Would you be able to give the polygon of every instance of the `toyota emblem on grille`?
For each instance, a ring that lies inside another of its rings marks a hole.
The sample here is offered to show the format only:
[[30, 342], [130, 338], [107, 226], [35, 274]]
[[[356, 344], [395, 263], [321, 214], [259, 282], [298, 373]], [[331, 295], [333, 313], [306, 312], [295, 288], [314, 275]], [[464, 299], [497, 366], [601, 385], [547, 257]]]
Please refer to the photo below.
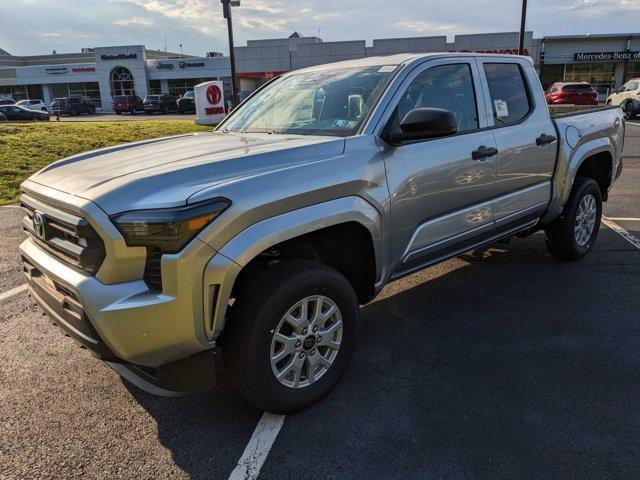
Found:
[[33, 224], [33, 229], [36, 236], [44, 240], [45, 238], [45, 219], [42, 213], [36, 211], [34, 213], [32, 222]]

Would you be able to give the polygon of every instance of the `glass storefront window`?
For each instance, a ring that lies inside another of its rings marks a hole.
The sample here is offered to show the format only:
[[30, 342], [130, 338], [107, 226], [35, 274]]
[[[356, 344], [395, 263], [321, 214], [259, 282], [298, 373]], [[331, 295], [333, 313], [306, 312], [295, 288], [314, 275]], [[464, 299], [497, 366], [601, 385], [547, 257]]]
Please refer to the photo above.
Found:
[[98, 108], [102, 107], [98, 82], [79, 82], [81, 83], [59, 84], [54, 84], [49, 86], [53, 98], [56, 98], [72, 96], [85, 97], [89, 98], [94, 105]]
[[23, 100], [28, 98], [27, 87], [22, 85], [16, 85], [14, 86], [0, 86], [0, 96], [4, 97], [5, 96], [11, 95], [15, 101]]
[[599, 83], [611, 82], [615, 72], [615, 63], [611, 62], [605, 62], [601, 63], [581, 63], [567, 64], [565, 67], [564, 81], [572, 81], [579, 82], [584, 81], [592, 84]]
[[199, 78], [197, 79], [177, 79], [168, 81], [169, 87], [169, 93], [174, 96], [177, 97], [181, 96], [188, 91], [193, 90], [196, 85], [203, 82], [211, 80], [215, 80], [215, 78]]
[[599, 94], [599, 101], [608, 95], [614, 82], [616, 64], [612, 62], [603, 62], [599, 63], [577, 63], [565, 65], [564, 82], [589, 82]]
[[628, 64], [627, 73], [627, 80], [629, 79], [636, 78], [640, 78], [640, 62], [635, 61], [637, 62], [631, 62]]
[[149, 83], [149, 89], [148, 93], [151, 95], [157, 95], [162, 93], [161, 90], [161, 81], [159, 80], [150, 80]]

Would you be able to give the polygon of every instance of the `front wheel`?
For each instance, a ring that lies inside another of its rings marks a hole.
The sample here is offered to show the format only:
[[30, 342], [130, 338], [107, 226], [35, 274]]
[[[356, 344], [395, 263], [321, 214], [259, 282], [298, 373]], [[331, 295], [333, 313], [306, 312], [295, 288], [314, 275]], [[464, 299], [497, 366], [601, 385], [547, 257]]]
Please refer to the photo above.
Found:
[[602, 195], [599, 185], [593, 178], [579, 177], [575, 181], [573, 189], [560, 217], [550, 224], [546, 229], [547, 240], [551, 251], [559, 257], [566, 260], [576, 260], [585, 256], [591, 249], [595, 243], [599, 230], [602, 213]]
[[226, 371], [242, 396], [258, 408], [275, 413], [290, 413], [312, 405], [330, 392], [337, 384], [350, 363], [356, 344], [359, 310], [357, 297], [351, 284], [341, 273], [323, 264], [304, 260], [290, 260], [267, 268], [253, 275], [240, 289], [237, 306], [228, 319], [222, 342], [222, 356]]

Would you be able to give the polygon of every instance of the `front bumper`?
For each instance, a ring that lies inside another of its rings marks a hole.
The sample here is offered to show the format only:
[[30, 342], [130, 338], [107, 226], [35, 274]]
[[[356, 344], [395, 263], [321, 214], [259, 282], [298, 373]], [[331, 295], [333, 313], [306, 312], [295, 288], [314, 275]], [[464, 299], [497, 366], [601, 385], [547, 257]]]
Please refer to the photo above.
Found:
[[[53, 324], [58, 326], [80, 346], [91, 351], [94, 356], [106, 362], [119, 374], [143, 390], [157, 395], [172, 397], [206, 390], [214, 386], [216, 357], [214, 348], [198, 349], [191, 354], [184, 355], [185, 344], [174, 337], [171, 341], [155, 343], [154, 349], [161, 350], [164, 357], [177, 350], [181, 350], [180, 359], [152, 366], [141, 364], [135, 359], [149, 354], [149, 344], [144, 339], [149, 336], [148, 323], [144, 318], [138, 317], [138, 321], [129, 320], [128, 328], [111, 329], [103, 327], [114, 321], [113, 315], [105, 314], [110, 309], [103, 307], [93, 311], [100, 322], [92, 321], [81, 295], [88, 295], [89, 302], [94, 304], [99, 291], [105, 298], [122, 297], [117, 303], [131, 300], [123, 291], [129, 288], [134, 297], [141, 298], [135, 291], [142, 286], [129, 284], [114, 286], [96, 285], [97, 280], [81, 275], [53, 258], [44, 259], [38, 251], [39, 247], [29, 238], [20, 247], [23, 256], [24, 268], [31, 296], [50, 318]], [[95, 328], [96, 324], [111, 335], [108, 341]], [[45, 263], [53, 270], [46, 272], [41, 263]], [[144, 315], [139, 308], [134, 307], [133, 312]], [[150, 317], [160, 325], [163, 321], [156, 317]], [[111, 345], [118, 345], [119, 353], [115, 352]], [[63, 275], [66, 281], [58, 277], [53, 271]]]

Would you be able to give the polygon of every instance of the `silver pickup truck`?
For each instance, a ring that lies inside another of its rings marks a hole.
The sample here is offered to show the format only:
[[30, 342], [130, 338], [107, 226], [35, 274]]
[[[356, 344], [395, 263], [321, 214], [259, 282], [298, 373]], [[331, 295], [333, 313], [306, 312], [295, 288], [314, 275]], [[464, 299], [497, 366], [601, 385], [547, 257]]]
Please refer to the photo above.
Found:
[[39, 171], [22, 184], [21, 205], [25, 208], [24, 228], [28, 236], [20, 248], [32, 296], [64, 331], [134, 384], [159, 395], [178, 395], [212, 387], [217, 373], [225, 373], [251, 403], [266, 411], [289, 412], [304, 408], [329, 393], [344, 373], [357, 346], [359, 306], [371, 301], [387, 283], [461, 253], [505, 239], [545, 230], [550, 249], [563, 259], [574, 260], [587, 255], [597, 238], [604, 199], [621, 171], [624, 130], [623, 112], [616, 106], [551, 118], [532, 62], [526, 57], [471, 54], [408, 54], [336, 63], [292, 72], [269, 82], [246, 100], [212, 132], [183, 135], [111, 147], [63, 159]]

